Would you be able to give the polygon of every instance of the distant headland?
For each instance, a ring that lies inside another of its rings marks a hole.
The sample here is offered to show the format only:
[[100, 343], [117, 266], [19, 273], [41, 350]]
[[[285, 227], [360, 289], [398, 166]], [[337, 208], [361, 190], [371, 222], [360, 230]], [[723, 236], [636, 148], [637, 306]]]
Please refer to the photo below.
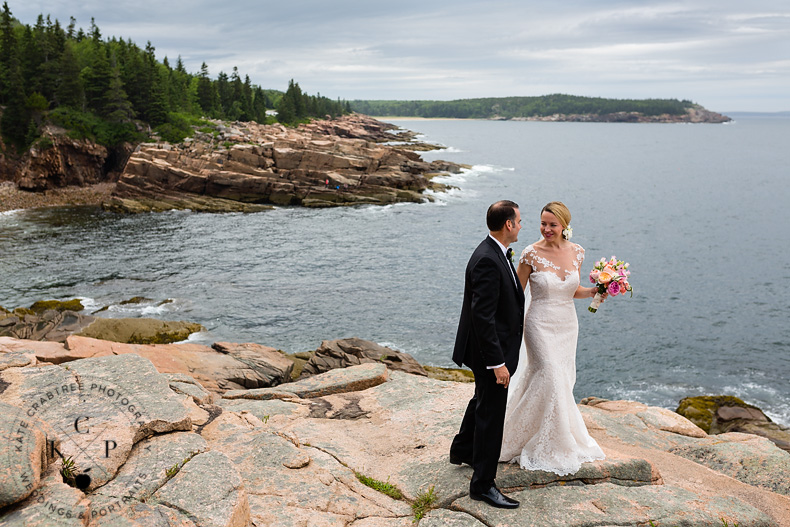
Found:
[[407, 117], [542, 121], [573, 122], [675, 123], [722, 123], [731, 121], [730, 117], [710, 111], [699, 105], [687, 100], [667, 99], [613, 99], [556, 94], [542, 96], [464, 99], [449, 101], [422, 100], [412, 101], [378, 100], [354, 100], [349, 103], [352, 110], [368, 115], [381, 117], [390, 116]]

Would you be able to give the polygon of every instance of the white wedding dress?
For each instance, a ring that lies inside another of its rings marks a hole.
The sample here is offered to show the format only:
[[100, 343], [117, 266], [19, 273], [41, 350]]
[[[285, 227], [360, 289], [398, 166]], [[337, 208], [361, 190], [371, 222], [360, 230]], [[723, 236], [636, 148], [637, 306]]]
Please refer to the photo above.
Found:
[[531, 244], [523, 252], [519, 260], [532, 268], [527, 289], [531, 298], [525, 315], [524, 336], [517, 370], [512, 377], [509, 389], [500, 461], [519, 463], [523, 469], [549, 471], [562, 476], [578, 472], [582, 463], [605, 458], [604, 453], [588, 433], [573, 395], [576, 373], [575, 363], [578, 328], [573, 296], [579, 284], [579, 269], [584, 257], [584, 249], [573, 243], [576, 254], [572, 269], [563, 269], [539, 255]]

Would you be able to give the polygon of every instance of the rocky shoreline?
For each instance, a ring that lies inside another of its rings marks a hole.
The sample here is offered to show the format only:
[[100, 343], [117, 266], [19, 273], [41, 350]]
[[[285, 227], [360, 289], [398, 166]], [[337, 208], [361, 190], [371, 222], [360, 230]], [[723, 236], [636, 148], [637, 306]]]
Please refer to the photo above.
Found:
[[115, 183], [100, 183], [84, 186], [70, 186], [38, 192], [20, 190], [16, 184], [7, 181], [0, 183], [0, 213], [15, 210], [29, 209], [49, 207], [78, 206], [90, 205], [99, 206], [110, 198], [115, 187]]
[[[222, 342], [207, 346], [192, 343], [132, 344], [69, 334], [47, 342], [0, 336], [0, 422], [5, 440], [0, 445], [0, 525], [319, 526], [369, 527], [526, 525], [587, 527], [597, 525], [790, 526], [790, 454], [760, 435], [729, 431], [712, 435], [676, 412], [631, 401], [610, 401], [590, 396], [578, 405], [588, 428], [608, 457], [566, 477], [500, 464], [498, 484], [523, 503], [514, 511], [497, 510], [468, 498], [469, 467], [450, 465], [446, 455], [474, 385], [440, 379], [407, 355], [358, 338], [323, 342], [317, 350], [291, 356], [262, 344]], [[720, 399], [711, 417], [698, 414], [704, 405], [693, 405], [699, 419], [722, 430], [733, 415], [733, 401]], [[3, 310], [2, 321], [24, 313]], [[743, 419], [751, 410], [735, 413]]]
[[460, 172], [464, 166], [444, 161], [424, 162], [417, 152], [438, 148], [415, 140], [415, 134], [362, 115], [352, 114], [332, 120], [319, 120], [294, 128], [253, 123], [211, 121], [182, 143], [154, 142], [123, 146], [112, 151], [89, 142], [69, 139], [62, 130], [49, 126], [45, 131], [46, 147], [35, 147], [20, 160], [13, 163], [0, 157], [0, 174], [11, 180], [0, 183], [0, 211], [50, 206], [77, 205], [100, 205], [107, 210], [130, 213], [184, 209], [202, 212], [255, 212], [281, 205], [319, 207], [432, 201], [429, 190], [442, 191], [446, 186], [430, 181], [434, 176]]

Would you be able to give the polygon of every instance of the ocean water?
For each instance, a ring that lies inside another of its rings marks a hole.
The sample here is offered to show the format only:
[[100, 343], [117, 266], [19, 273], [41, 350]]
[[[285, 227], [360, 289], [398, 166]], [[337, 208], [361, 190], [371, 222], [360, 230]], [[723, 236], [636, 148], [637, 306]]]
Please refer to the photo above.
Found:
[[[473, 249], [486, 234], [484, 215], [488, 204], [501, 198], [519, 202], [524, 224], [515, 251], [539, 239], [538, 212], [547, 201], [562, 200], [573, 213], [574, 240], [586, 249], [583, 278], [596, 259], [614, 255], [631, 263], [634, 296], [609, 299], [595, 315], [587, 311], [587, 301], [576, 300], [580, 327], [575, 395], [630, 399], [673, 409], [685, 395], [732, 394], [764, 409], [773, 420], [790, 425], [790, 235], [790, 186], [787, 181], [789, 120], [745, 117], [725, 125], [562, 123], [432, 120], [392, 121], [445, 148], [421, 154], [425, 160], [446, 159], [472, 167], [442, 180], [456, 188], [434, 196], [433, 203], [314, 210], [286, 207], [255, 214], [201, 214], [179, 211], [125, 217], [85, 206], [0, 213], [0, 306], [26, 306], [40, 299], [83, 297], [87, 314], [109, 305], [98, 317], [149, 317], [200, 322], [208, 329], [191, 340], [256, 342], [292, 352], [316, 349], [322, 340], [356, 336], [404, 350], [424, 363], [448, 367], [462, 298], [464, 267]], [[119, 304], [136, 295], [150, 299], [140, 304]]]

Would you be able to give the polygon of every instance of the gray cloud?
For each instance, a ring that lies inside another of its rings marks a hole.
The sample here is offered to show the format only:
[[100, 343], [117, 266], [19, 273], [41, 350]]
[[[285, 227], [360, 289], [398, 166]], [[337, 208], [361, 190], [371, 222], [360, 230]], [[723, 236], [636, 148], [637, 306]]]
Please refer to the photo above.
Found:
[[93, 16], [103, 35], [129, 38], [141, 46], [151, 40], [159, 58], [181, 56], [190, 71], [197, 72], [204, 61], [213, 77], [220, 71], [230, 72], [234, 66], [262, 87], [284, 89], [292, 77], [308, 92], [347, 99], [441, 99], [557, 93], [622, 98], [668, 97], [690, 99], [716, 111], [790, 111], [790, 5], [774, 0], [732, 1], [593, 0], [545, 1], [406, 1], [385, 3], [342, 0], [332, 2], [318, 1], [266, 2], [248, 0], [225, 3], [213, 1], [140, 1], [127, 3], [10, 0], [11, 12], [23, 22], [33, 24], [38, 13], [50, 14], [65, 26], [72, 15], [86, 31]]

